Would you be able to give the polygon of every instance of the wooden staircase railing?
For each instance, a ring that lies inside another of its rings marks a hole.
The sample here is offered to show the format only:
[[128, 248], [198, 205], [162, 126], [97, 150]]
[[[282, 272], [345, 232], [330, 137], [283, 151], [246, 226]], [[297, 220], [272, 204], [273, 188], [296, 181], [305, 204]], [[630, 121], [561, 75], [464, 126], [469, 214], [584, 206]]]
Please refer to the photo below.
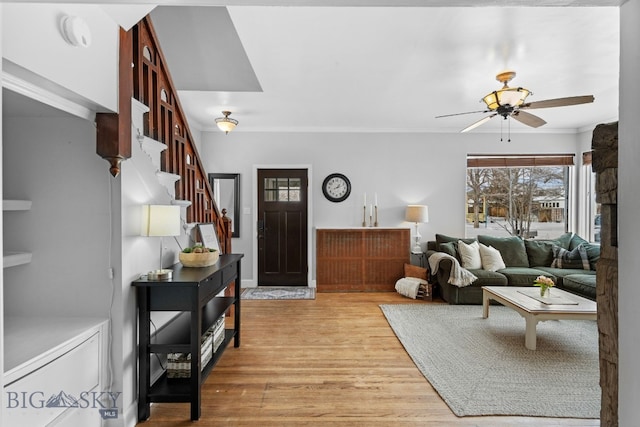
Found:
[[[120, 115], [97, 114], [98, 135], [98, 153], [111, 163], [111, 170], [114, 177], [119, 171], [119, 161], [130, 157], [130, 144], [127, 151], [126, 142], [119, 140], [117, 144], [112, 140], [120, 133], [124, 133], [122, 127], [126, 126], [131, 127], [129, 106], [128, 118], [122, 117], [125, 102], [130, 102], [132, 96], [149, 107], [149, 113], [145, 115], [145, 123], [144, 134], [167, 145], [168, 149], [162, 152], [161, 165], [163, 171], [178, 175], [182, 178], [176, 183], [176, 199], [191, 201], [191, 205], [187, 209], [187, 223], [212, 223], [216, 225], [222, 253], [231, 253], [231, 221], [221, 214], [215, 203], [210, 185], [178, 98], [176, 90], [150, 18], [146, 16], [128, 32], [121, 31], [120, 66]], [[129, 134], [128, 145], [132, 141]]]

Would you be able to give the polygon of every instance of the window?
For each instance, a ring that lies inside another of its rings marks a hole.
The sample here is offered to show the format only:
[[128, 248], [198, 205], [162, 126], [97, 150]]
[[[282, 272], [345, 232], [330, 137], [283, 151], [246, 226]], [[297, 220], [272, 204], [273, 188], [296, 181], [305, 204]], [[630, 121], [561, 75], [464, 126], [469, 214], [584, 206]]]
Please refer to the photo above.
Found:
[[583, 208], [585, 212], [584, 219], [586, 223], [586, 234], [591, 242], [600, 242], [601, 222], [601, 205], [596, 200], [596, 192], [595, 190], [596, 176], [592, 169], [592, 151], [582, 153], [583, 175], [583, 190], [585, 195], [583, 204]]
[[264, 187], [265, 194], [264, 195], [265, 202], [300, 202], [301, 178], [265, 178]]
[[469, 155], [467, 159], [466, 233], [469, 238], [480, 234], [500, 236], [521, 236], [527, 238], [554, 238], [567, 231], [569, 174], [569, 169], [573, 164], [573, 154], [565, 155], [501, 155], [497, 156], [477, 155]]

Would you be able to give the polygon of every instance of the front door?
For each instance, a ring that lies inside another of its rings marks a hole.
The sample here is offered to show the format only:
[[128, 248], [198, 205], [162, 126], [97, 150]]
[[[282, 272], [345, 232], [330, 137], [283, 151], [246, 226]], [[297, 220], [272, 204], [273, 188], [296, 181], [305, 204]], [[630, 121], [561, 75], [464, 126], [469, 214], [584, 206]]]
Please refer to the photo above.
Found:
[[307, 286], [308, 271], [307, 254], [307, 195], [308, 169], [258, 169], [258, 225], [257, 241], [258, 255], [258, 285], [267, 286]]

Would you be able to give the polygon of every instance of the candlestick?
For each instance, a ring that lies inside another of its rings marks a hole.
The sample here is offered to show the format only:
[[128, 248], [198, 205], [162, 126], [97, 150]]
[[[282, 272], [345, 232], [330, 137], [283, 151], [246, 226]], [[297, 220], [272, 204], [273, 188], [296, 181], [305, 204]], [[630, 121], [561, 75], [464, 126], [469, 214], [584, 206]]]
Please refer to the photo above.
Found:
[[375, 209], [375, 218], [374, 227], [378, 227], [378, 207], [376, 204]]
[[366, 206], [367, 205], [363, 206], [363, 218], [362, 227], [366, 227], [367, 226], [366, 217]]
[[372, 226], [373, 226], [373, 205], [370, 205], [370, 210], [369, 221], [369, 225]]

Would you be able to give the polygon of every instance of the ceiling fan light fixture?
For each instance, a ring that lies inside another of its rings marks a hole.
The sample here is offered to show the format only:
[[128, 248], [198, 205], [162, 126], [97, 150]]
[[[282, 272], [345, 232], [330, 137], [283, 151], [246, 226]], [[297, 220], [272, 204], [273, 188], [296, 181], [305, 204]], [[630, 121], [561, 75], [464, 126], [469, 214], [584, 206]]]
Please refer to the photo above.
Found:
[[520, 87], [514, 88], [505, 87], [501, 89], [490, 93], [482, 99], [490, 110], [495, 111], [501, 106], [509, 105], [513, 107], [520, 107], [531, 93], [528, 89]]
[[219, 129], [227, 134], [236, 128], [239, 122], [236, 120], [228, 117], [232, 113], [229, 111], [222, 111], [223, 117], [216, 118], [215, 121]]

